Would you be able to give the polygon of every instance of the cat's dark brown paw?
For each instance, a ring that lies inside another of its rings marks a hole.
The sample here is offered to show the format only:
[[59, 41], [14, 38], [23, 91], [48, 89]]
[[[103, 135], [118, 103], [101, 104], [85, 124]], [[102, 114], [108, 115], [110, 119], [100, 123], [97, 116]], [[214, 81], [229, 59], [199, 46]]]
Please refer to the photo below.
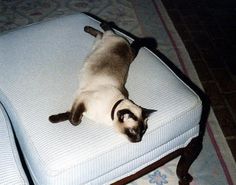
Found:
[[71, 120], [70, 119], [70, 123], [74, 126], [77, 126], [81, 123], [81, 119], [77, 121], [76, 122]]
[[70, 116], [70, 112], [64, 112], [66, 113], [62, 113], [54, 115], [49, 116], [49, 121], [52, 123], [57, 123], [68, 120]]
[[57, 115], [52, 115], [50, 116], [49, 117], [49, 121], [52, 123], [58, 123], [58, 120]]
[[101, 35], [102, 37], [103, 33], [102, 32], [90, 26], [85, 26], [84, 29], [84, 31], [92, 35], [92, 36], [97, 37], [97, 35]]

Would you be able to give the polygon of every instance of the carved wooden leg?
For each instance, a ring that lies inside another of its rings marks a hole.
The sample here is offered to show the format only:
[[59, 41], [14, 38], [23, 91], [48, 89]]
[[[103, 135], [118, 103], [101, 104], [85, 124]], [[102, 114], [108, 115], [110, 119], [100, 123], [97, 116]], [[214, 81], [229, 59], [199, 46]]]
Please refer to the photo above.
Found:
[[187, 147], [183, 149], [183, 153], [182, 153], [181, 157], [177, 166], [177, 170], [176, 172], [179, 179], [179, 185], [189, 185], [192, 180], [193, 180], [192, 176], [188, 173], [188, 171], [190, 167], [199, 154], [202, 149], [202, 137], [198, 137], [196, 138], [195, 138], [189, 143]]

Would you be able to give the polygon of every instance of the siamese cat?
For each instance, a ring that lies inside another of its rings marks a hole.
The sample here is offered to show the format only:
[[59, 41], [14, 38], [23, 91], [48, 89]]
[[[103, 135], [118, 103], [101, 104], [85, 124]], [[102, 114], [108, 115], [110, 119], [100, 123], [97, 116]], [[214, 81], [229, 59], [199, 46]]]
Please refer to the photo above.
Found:
[[73, 126], [79, 125], [83, 115], [92, 120], [98, 123], [101, 123], [113, 126], [121, 133], [128, 137], [130, 142], [140, 142], [147, 128], [147, 117], [156, 110], [146, 109], [141, 107], [128, 98], [128, 92], [125, 87], [125, 85], [127, 78], [129, 67], [137, 54], [137, 48], [134, 43], [135, 41], [131, 44], [124, 38], [116, 34], [111, 28], [108, 23], [101, 23], [101, 27], [104, 31], [104, 33], [97, 30], [89, 26], [84, 26], [84, 31], [96, 37], [91, 53], [86, 58], [81, 72], [79, 88], [76, 94], [76, 98], [70, 110], [66, 112], [50, 116], [49, 119], [52, 123], [57, 123], [62, 121], [69, 120]]

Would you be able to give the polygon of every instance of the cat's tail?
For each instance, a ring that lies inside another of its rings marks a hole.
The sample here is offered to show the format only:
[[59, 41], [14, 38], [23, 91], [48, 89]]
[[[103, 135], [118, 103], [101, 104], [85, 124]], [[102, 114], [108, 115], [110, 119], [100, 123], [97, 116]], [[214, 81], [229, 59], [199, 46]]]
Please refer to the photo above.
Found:
[[49, 116], [49, 121], [53, 123], [58, 123], [64, 121], [69, 120], [71, 114], [68, 110], [68, 112], [58, 114]]

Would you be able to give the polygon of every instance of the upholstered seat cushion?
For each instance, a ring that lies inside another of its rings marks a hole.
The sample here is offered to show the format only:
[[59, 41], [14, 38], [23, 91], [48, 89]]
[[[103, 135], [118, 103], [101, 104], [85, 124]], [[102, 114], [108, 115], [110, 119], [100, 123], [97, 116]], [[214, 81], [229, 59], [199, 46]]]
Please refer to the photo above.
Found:
[[0, 184], [8, 184], [27, 185], [28, 181], [25, 174], [17, 151], [11, 126], [7, 115], [2, 105], [0, 103]]
[[30, 26], [1, 36], [0, 41], [0, 100], [9, 114], [29, 169], [35, 183], [40, 185], [59, 184], [108, 184], [135, 172], [177, 149], [186, 146], [190, 140], [198, 135], [199, 127], [198, 123], [200, 119], [202, 105], [198, 96], [184, 83], [156, 56], [147, 49], [143, 47], [130, 68], [127, 85], [131, 99], [138, 104], [148, 108], [159, 110], [149, 118], [148, 130], [140, 143], [131, 143], [125, 138], [116, 133], [114, 129], [109, 127], [98, 125], [85, 118], [79, 126], [75, 127], [68, 122], [52, 124], [47, 120], [49, 115], [69, 110], [74, 98], [74, 94], [79, 84], [78, 77], [80, 69], [86, 56], [91, 49], [94, 38], [82, 30], [86, 24], [100, 29], [98, 22], [83, 14], [77, 14]]

